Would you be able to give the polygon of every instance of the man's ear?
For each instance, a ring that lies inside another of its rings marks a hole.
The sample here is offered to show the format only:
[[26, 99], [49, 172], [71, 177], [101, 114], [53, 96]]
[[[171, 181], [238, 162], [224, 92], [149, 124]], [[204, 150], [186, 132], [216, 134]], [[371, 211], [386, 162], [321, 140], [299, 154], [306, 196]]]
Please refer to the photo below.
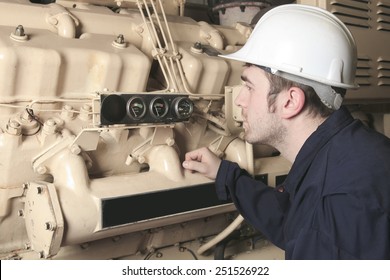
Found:
[[286, 119], [290, 119], [298, 115], [302, 111], [305, 104], [305, 94], [303, 90], [297, 87], [292, 87], [287, 90], [283, 96], [282, 104], [282, 110], [281, 114], [282, 118]]

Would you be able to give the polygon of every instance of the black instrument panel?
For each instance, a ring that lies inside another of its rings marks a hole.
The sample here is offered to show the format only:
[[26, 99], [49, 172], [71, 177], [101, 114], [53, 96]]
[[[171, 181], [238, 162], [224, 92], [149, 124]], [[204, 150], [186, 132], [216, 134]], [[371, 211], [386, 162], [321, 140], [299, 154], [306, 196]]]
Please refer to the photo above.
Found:
[[175, 94], [160, 94], [138, 93], [117, 93], [113, 94], [101, 94], [100, 99], [100, 125], [127, 124], [131, 125], [138, 124], [172, 123], [186, 121], [191, 117], [194, 107], [192, 100], [187, 95]]

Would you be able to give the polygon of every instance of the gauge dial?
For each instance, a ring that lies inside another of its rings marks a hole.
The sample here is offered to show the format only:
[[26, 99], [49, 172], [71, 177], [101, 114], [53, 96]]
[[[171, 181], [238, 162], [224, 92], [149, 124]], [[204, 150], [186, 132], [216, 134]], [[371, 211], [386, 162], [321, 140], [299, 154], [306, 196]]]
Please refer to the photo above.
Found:
[[102, 99], [101, 110], [101, 115], [104, 119], [101, 123], [107, 124], [119, 122], [125, 117], [126, 113], [126, 102], [121, 96], [113, 94], [105, 96], [104, 95], [104, 99]]
[[146, 107], [145, 103], [141, 97], [134, 97], [128, 100], [127, 111], [129, 116], [133, 119], [138, 120], [142, 118], [145, 115], [146, 111]]
[[151, 101], [150, 106], [150, 112], [154, 118], [155, 117], [156, 119], [160, 119], [162, 118], [167, 114], [168, 110], [168, 105], [166, 101], [162, 98], [160, 97], [156, 97]]
[[193, 103], [189, 98], [185, 97], [177, 97], [173, 102], [174, 110], [176, 117], [178, 117], [180, 119], [186, 119], [190, 117], [193, 111]]

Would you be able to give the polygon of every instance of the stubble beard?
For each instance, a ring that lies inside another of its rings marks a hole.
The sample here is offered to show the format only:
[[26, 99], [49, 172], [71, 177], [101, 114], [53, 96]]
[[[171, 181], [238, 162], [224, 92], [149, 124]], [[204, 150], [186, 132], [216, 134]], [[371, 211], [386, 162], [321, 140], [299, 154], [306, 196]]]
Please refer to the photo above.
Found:
[[245, 141], [252, 144], [263, 144], [272, 146], [276, 148], [283, 142], [286, 134], [286, 128], [282, 124], [275, 116], [276, 115], [270, 114], [271, 117], [266, 119], [258, 119], [251, 125], [247, 124], [247, 128], [245, 132]]

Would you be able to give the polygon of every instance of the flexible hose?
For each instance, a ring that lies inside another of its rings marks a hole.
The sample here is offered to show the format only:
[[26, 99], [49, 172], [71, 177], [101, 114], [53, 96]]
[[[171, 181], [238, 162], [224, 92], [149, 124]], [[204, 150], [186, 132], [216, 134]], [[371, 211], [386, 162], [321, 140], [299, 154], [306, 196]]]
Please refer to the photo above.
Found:
[[211, 240], [205, 244], [200, 247], [197, 251], [198, 254], [202, 254], [224, 239], [240, 225], [244, 219], [241, 215], [238, 215], [236, 219], [224, 230], [216, 236]]
[[[224, 230], [208, 242], [200, 247], [197, 252], [198, 254], [202, 254], [215, 245], [220, 242], [224, 239], [238, 227], [240, 226], [240, 225], [244, 220], [244, 218], [240, 215], [238, 215], [236, 219]], [[246, 150], [248, 166], [248, 170], [253, 177], [254, 174], [254, 168], [253, 149], [253, 145], [247, 142], [246, 143]]]

